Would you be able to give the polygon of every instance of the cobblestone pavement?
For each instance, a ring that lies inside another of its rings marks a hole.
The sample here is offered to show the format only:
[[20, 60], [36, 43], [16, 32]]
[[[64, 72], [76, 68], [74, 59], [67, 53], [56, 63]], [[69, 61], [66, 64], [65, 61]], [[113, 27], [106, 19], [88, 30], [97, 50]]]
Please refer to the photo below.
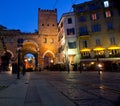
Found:
[[42, 102], [37, 89], [36, 85], [34, 80], [30, 80], [32, 81], [29, 81], [29, 85], [27, 91], [24, 103], [24, 106], [37, 106], [35, 105], [39, 106], [42, 106]]
[[[69, 103], [69, 106], [73, 106], [73, 104], [76, 106], [120, 106], [120, 73], [114, 72], [101, 72], [100, 75], [96, 72], [81, 72], [83, 73], [77, 72], [63, 72], [44, 71], [40, 72], [30, 72], [25, 75], [24, 79], [21, 78], [21, 80], [17, 80], [17, 84], [15, 84], [16, 80], [16, 74], [12, 75], [8, 73], [4, 73], [0, 74], [0, 90], [7, 91], [9, 93], [1, 92], [4, 95], [1, 94], [2, 101], [6, 101], [6, 99], [2, 97], [8, 97], [10, 96], [10, 100], [13, 99], [12, 103], [14, 104], [15, 99], [14, 96], [19, 97], [21, 98], [21, 94], [23, 98], [20, 101], [19, 105], [23, 103], [23, 106], [52, 106], [54, 105], [52, 104], [57, 104], [53, 106], [67, 106], [65, 104]], [[13, 97], [11, 97], [12, 93], [11, 90], [17, 88], [16, 94], [15, 96], [13, 93]], [[6, 88], [10, 88], [11, 89], [5, 90], [3, 90]], [[21, 89], [22, 89], [22, 92], [17, 92]], [[56, 105], [58, 104], [58, 101], [60, 105]], [[11, 88], [9, 87], [12, 84]], [[59, 102], [62, 101], [63, 103]], [[18, 104], [16, 101], [15, 103]], [[9, 103], [8, 105], [5, 106], [9, 106]]]
[[0, 90], [2, 90], [6, 88], [16, 81], [16, 75], [15, 74], [13, 75], [9, 72], [1, 72], [0, 75]]
[[35, 74], [41, 79], [46, 79], [49, 84], [55, 88], [63, 95], [69, 99], [71, 101], [77, 106], [120, 106], [120, 73], [111, 72], [104, 72], [99, 75], [97, 72], [81, 72], [83, 73], [75, 72], [69, 72], [71, 73], [63, 72], [46, 72], [48, 73], [42, 72], [44, 73]]

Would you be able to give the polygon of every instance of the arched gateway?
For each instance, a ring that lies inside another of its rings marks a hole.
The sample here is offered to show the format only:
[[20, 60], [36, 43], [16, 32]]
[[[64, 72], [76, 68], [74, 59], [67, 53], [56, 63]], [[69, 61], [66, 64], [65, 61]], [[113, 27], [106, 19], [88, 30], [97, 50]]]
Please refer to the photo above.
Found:
[[52, 51], [48, 50], [43, 54], [44, 64], [44, 68], [47, 68], [54, 64], [55, 55]]
[[[18, 44], [22, 42], [17, 42], [22, 39], [23, 40], [22, 44], [20, 48], [20, 63], [19, 63], [22, 68], [25, 65], [26, 70], [27, 69], [32, 68], [34, 71], [38, 66], [43, 69], [45, 66], [49, 66], [52, 64], [54, 64], [56, 55], [57, 53], [58, 48], [57, 43], [58, 40], [57, 39], [58, 30], [57, 25], [57, 10], [44, 10], [38, 9], [38, 32], [32, 33], [23, 33], [19, 30], [4, 30], [0, 31], [2, 37], [5, 42], [6, 48], [12, 52], [13, 54], [12, 59], [12, 63], [18, 63], [17, 59], [18, 60], [19, 60], [18, 57], [19, 52], [16, 51], [19, 49], [19, 45]], [[4, 50], [2, 50], [0, 51], [0, 55], [1, 57], [1, 52], [4, 52]], [[2, 43], [0, 43], [1, 48], [2, 47]], [[33, 63], [35, 64], [33, 65], [29, 65]], [[30, 55], [31, 53], [31, 57]]]
[[35, 41], [31, 40], [25, 40], [23, 43], [21, 50], [21, 64], [23, 67], [23, 64], [26, 70], [32, 69], [30, 70], [35, 70], [36, 69], [38, 65], [38, 61], [39, 47], [37, 43]]

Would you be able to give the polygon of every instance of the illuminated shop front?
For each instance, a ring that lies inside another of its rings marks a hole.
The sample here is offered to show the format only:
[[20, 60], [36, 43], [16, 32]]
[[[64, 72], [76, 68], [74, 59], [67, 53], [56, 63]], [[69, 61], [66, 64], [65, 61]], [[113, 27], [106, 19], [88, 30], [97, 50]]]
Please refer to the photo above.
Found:
[[98, 63], [101, 64], [102, 68], [104, 71], [108, 71], [108, 70], [112, 71], [116, 69], [117, 70], [119, 70], [120, 64], [120, 47], [118, 46], [110, 46], [110, 47], [106, 49], [102, 47], [97, 47], [93, 49], [85, 48], [86, 49], [82, 49], [80, 50], [81, 58], [80, 63], [82, 66], [84, 71], [85, 70], [96, 70], [97, 65]]

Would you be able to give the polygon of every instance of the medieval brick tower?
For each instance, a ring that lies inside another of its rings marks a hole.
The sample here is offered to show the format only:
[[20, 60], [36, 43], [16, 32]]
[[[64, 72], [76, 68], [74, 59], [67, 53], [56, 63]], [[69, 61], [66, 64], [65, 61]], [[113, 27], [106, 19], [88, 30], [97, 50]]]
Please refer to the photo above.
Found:
[[41, 10], [39, 7], [38, 12], [38, 35], [40, 38], [40, 43], [39, 41], [40, 49], [40, 56], [38, 57], [42, 58], [42, 63], [40, 62], [44, 67], [49, 66], [55, 62], [55, 59], [57, 51], [57, 32], [58, 34], [57, 25], [57, 12], [56, 8], [55, 10]]
[[58, 33], [57, 28], [57, 10], [56, 9], [54, 10], [41, 10], [39, 7], [38, 12], [38, 34], [41, 35], [53, 35], [53, 36], [57, 34]]
[[[43, 68], [51, 66], [51, 65], [56, 63], [57, 46], [57, 32], [58, 34], [57, 27], [57, 10], [44, 10], [38, 9], [38, 33], [23, 33], [19, 31], [13, 30], [4, 30], [4, 29], [0, 31], [1, 39], [2, 37], [2, 42], [4, 41], [6, 49], [4, 50], [2, 46], [2, 43], [0, 43], [0, 48], [1, 46], [0, 52], [0, 56], [4, 56], [5, 52], [10, 55], [9, 58], [12, 62], [12, 63], [16, 63], [17, 61], [18, 56], [16, 50], [17, 52], [18, 46], [18, 42], [19, 40], [23, 40], [22, 46], [20, 52], [20, 66], [22, 66], [25, 61], [28, 61], [25, 56], [30, 53], [31, 54], [34, 56], [35, 65], [34, 69], [35, 69], [39, 66], [41, 68]], [[4, 59], [3, 61], [5, 61]]]

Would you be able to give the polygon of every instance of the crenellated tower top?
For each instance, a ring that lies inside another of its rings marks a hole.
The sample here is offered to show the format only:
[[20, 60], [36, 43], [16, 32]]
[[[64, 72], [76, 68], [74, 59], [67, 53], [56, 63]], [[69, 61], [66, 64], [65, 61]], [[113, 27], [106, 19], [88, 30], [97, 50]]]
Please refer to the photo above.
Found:
[[51, 10], [47, 10], [49, 9], [45, 10], [39, 8], [38, 11], [38, 34], [41, 35], [56, 35], [57, 33], [57, 9]]

